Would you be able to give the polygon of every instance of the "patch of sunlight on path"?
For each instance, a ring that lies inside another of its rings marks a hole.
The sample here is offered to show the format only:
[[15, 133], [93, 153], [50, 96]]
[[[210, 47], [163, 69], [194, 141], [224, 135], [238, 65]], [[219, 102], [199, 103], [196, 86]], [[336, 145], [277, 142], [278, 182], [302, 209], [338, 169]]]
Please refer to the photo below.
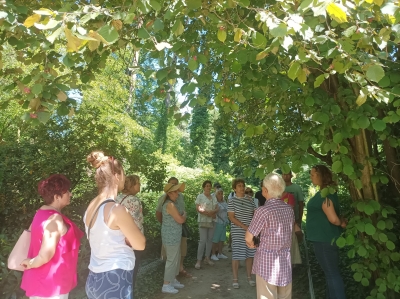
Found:
[[[179, 289], [179, 293], [175, 294], [165, 294], [161, 293], [161, 284], [159, 294], [155, 295], [153, 299], [215, 299], [220, 298], [243, 299], [256, 299], [256, 288], [249, 285], [247, 281], [246, 268], [245, 270], [244, 261], [239, 265], [239, 280], [240, 288], [235, 290], [232, 286], [231, 252], [224, 250], [224, 254], [229, 257], [228, 259], [216, 261], [214, 266], [211, 266], [203, 264], [201, 270], [195, 270], [194, 265], [190, 268], [186, 268], [193, 276], [193, 278], [178, 278], [178, 280], [186, 286], [183, 289]], [[253, 280], [255, 280], [255, 276], [253, 274]]]

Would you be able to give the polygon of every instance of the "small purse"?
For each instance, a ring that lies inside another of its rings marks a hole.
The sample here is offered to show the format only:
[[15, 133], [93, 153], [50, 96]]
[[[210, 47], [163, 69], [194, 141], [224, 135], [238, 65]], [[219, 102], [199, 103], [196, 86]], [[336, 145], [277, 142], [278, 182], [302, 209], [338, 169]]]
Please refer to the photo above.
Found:
[[257, 236], [253, 236], [253, 242], [255, 247], [259, 247], [260, 241], [260, 234]]
[[213, 228], [214, 226], [213, 222], [199, 222], [199, 227], [202, 228]]
[[20, 236], [9, 256], [8, 261], [8, 268], [12, 270], [20, 271], [24, 271], [25, 269], [21, 264], [22, 261], [28, 258], [28, 253], [30, 245], [31, 238], [31, 234], [30, 230], [24, 230], [22, 234]]
[[295, 234], [299, 244], [303, 241], [304, 235], [300, 227], [297, 223], [295, 223], [294, 228]]

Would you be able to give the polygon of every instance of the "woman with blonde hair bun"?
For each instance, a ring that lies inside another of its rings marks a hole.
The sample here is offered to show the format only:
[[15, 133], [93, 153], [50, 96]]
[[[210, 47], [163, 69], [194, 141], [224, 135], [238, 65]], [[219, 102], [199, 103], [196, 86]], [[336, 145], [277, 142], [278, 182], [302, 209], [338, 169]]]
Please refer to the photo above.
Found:
[[99, 193], [90, 203], [85, 213], [84, 220], [85, 228], [91, 249], [91, 254], [89, 268], [89, 274], [86, 284], [86, 293], [89, 299], [100, 299], [119, 298], [128, 299], [133, 298], [133, 270], [135, 266], [135, 259], [134, 250], [143, 250], [145, 247], [145, 238], [126, 208], [115, 201], [117, 197], [118, 192], [124, 188], [125, 174], [122, 165], [118, 160], [111, 156], [105, 156], [103, 152], [99, 151], [94, 151], [87, 156], [87, 161], [96, 169], [95, 178]]

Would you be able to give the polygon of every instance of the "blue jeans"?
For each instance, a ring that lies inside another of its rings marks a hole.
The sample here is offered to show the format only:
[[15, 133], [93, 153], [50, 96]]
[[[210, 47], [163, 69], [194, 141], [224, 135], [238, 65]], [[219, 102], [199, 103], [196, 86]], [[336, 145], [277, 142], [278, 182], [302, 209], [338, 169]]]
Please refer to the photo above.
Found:
[[313, 242], [314, 250], [317, 259], [325, 275], [327, 288], [326, 293], [327, 294], [326, 299], [345, 299], [345, 292], [343, 280], [340, 273], [339, 266], [339, 250], [336, 244], [331, 245], [331, 243], [323, 242]]

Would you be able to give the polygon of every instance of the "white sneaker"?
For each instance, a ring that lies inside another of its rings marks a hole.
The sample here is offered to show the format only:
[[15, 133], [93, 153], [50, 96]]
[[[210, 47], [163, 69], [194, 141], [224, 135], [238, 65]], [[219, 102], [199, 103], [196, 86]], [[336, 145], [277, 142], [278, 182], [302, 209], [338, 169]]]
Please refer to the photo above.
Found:
[[179, 289], [184, 288], [184, 284], [181, 284], [176, 278], [171, 284], [174, 288]]
[[179, 292], [178, 290], [173, 287], [173, 284], [172, 286], [170, 282], [169, 284], [165, 285], [163, 285], [162, 289], [162, 293], [164, 293], [175, 294]]
[[220, 259], [227, 259], [228, 257], [221, 253], [219, 254], [218, 254], [217, 258]]
[[216, 261], [220, 260], [219, 259], [219, 257], [218, 259], [216, 255], [212, 255], [211, 258], [211, 260]]

